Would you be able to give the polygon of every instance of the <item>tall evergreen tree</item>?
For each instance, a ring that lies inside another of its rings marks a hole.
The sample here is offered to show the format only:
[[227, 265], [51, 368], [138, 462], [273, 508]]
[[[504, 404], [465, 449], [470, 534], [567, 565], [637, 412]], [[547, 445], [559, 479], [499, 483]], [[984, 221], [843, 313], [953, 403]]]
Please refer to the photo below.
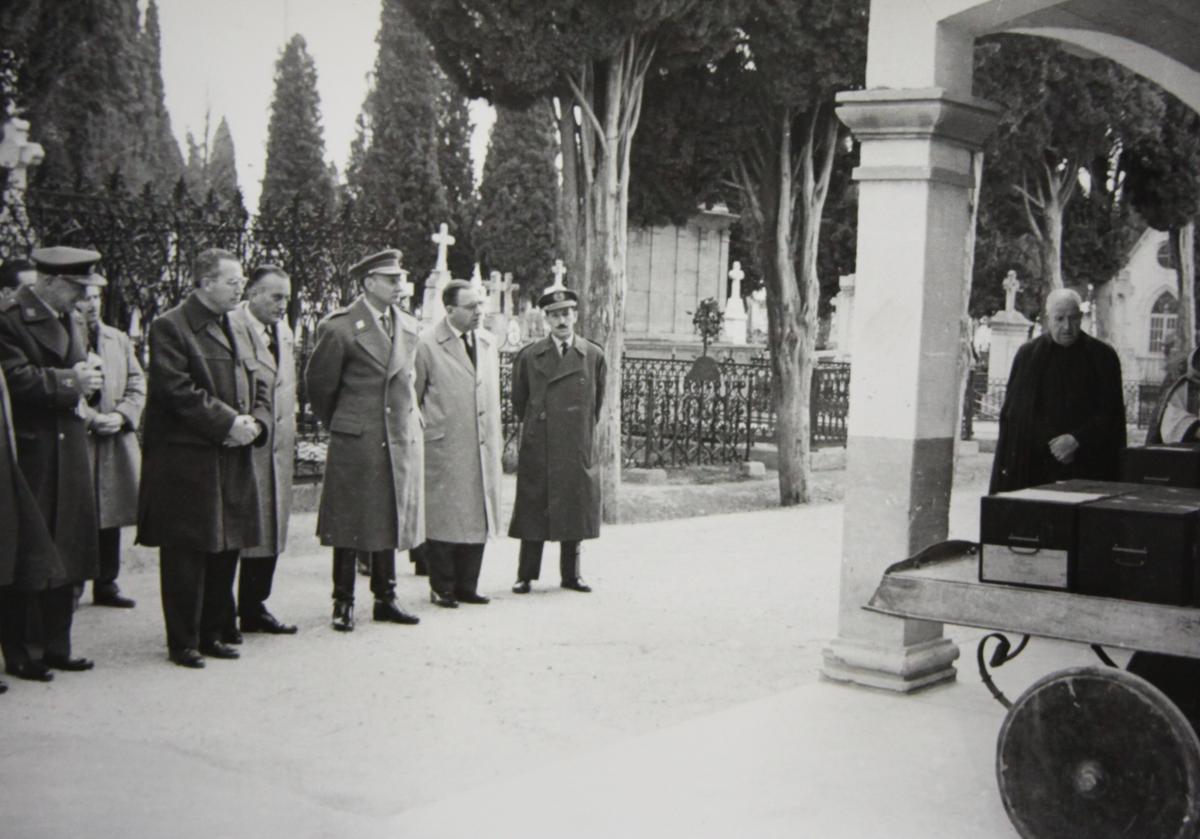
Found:
[[312, 211], [324, 212], [332, 210], [333, 186], [327, 174], [315, 61], [309, 55], [304, 37], [296, 33], [285, 45], [275, 66], [275, 88], [269, 123], [265, 165], [258, 210], [260, 216], [272, 217], [294, 206]]
[[183, 160], [172, 130], [169, 114], [166, 109], [164, 87], [161, 68], [161, 33], [157, 2], [149, 0], [140, 37], [142, 49], [141, 76], [143, 106], [142, 110], [143, 116], [139, 123], [144, 139], [146, 164], [159, 184], [173, 184], [183, 174]]
[[550, 267], [556, 255], [559, 194], [555, 158], [558, 150], [553, 112], [547, 102], [539, 102], [523, 111], [499, 106], [491, 135], [480, 188], [478, 247], [480, 259], [486, 271], [512, 272], [524, 291], [535, 291], [546, 285]]
[[450, 267], [453, 276], [464, 278], [471, 276], [477, 255], [475, 222], [477, 210], [471, 144], [472, 129], [467, 98], [463, 95], [455, 82], [447, 78], [433, 65], [438, 77], [438, 151], [439, 173], [445, 193], [449, 215], [448, 223], [456, 236], [456, 245], [449, 255]]
[[240, 195], [240, 189], [237, 178], [235, 147], [226, 117], [222, 117], [214, 134], [208, 159], [207, 183], [209, 187], [220, 200], [227, 202], [232, 201], [235, 194]]
[[[35, 174], [40, 183], [62, 187], [91, 186], [122, 182], [133, 192], [148, 183], [157, 186], [172, 182], [182, 168], [178, 148], [155, 102], [161, 104], [161, 76], [158, 66], [156, 13], [147, 15], [147, 33], [140, 26], [137, 0], [97, 0], [87, 3], [67, 3], [33, 0], [26, 3], [0, 4], [0, 27], [16, 55], [16, 101], [32, 124], [32, 138], [43, 145], [47, 157]], [[159, 86], [157, 99], [153, 86], [156, 78]]]
[[435, 264], [436, 249], [430, 237], [440, 223], [450, 223], [450, 208], [440, 172], [439, 83], [429, 43], [399, 3], [384, 3], [377, 40], [378, 52], [373, 74], [373, 86], [366, 98], [348, 174], [350, 189], [360, 216], [369, 219], [373, 227], [386, 229], [391, 239], [378, 245], [392, 245], [402, 249], [405, 265], [418, 283]]

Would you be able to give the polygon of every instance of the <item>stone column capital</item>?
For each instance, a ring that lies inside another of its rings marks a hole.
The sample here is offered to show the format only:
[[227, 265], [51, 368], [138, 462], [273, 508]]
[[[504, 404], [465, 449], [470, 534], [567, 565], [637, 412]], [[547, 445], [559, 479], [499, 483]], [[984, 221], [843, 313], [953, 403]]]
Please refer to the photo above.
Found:
[[941, 88], [903, 89], [876, 88], [867, 90], [839, 92], [836, 97], [838, 117], [848, 126], [859, 141], [920, 139], [947, 141], [974, 150], [979, 149], [998, 121], [1002, 111], [1001, 107], [983, 99], [951, 93]]

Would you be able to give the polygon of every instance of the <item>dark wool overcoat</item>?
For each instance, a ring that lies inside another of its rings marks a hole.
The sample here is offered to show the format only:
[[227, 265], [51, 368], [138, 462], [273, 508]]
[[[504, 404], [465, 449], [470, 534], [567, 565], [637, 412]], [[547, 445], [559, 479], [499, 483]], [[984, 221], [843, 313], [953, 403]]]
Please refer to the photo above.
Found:
[[16, 442], [13, 431], [11, 405], [4, 375], [0, 369], [0, 586], [14, 586], [21, 590], [40, 590], [52, 583], [61, 583], [65, 577], [53, 540], [46, 526], [36, 500], [18, 465]]
[[279, 358], [278, 363], [257, 330], [254, 317], [244, 302], [230, 313], [231, 320], [244, 326], [252, 340], [259, 365], [258, 370], [267, 388], [271, 403], [272, 421], [268, 427], [267, 444], [254, 448], [254, 460], [259, 490], [261, 544], [242, 550], [242, 557], [266, 557], [279, 555], [285, 551], [290, 517], [296, 441], [296, 378], [293, 333], [284, 320], [266, 327], [275, 331]]
[[[1073, 462], [1065, 472], [1072, 478], [1115, 481], [1120, 478], [1120, 458], [1126, 442], [1123, 391], [1119, 357], [1108, 344], [1083, 333], [1078, 338], [1086, 363], [1084, 380], [1073, 383], [1072, 393], [1063, 395], [1071, 412], [1074, 425], [1070, 431], [1080, 445]], [[1037, 413], [1037, 393], [1052, 347], [1052, 337], [1047, 333], [1023, 345], [1014, 358], [1000, 417], [998, 438], [989, 492], [1009, 491], [1028, 487], [1047, 481], [1039, 465], [1044, 442], [1033, 440]]]
[[323, 545], [371, 551], [394, 549], [407, 550], [424, 542], [422, 421], [415, 392], [415, 358], [419, 341], [417, 320], [393, 306], [394, 340], [390, 342], [362, 296], [351, 305], [330, 314], [318, 325], [316, 342], [305, 372], [307, 392], [314, 412], [330, 433], [316, 532]]
[[[270, 422], [270, 404], [265, 385], [259, 377], [252, 341], [243, 328], [231, 323], [232, 344], [221, 325], [220, 316], [208, 309], [193, 292], [183, 303], [153, 320], [149, 333], [150, 359], [139, 500], [138, 541], [147, 546], [169, 546], [211, 553], [248, 547], [260, 543], [258, 493], [251, 446], [233, 447], [222, 445], [238, 414], [251, 414], [265, 426]], [[265, 444], [265, 431], [254, 444]]]
[[563, 357], [550, 337], [524, 347], [513, 361], [511, 393], [514, 415], [521, 420], [516, 496], [509, 532], [510, 537], [541, 541], [566, 541], [596, 538], [599, 534], [601, 511], [600, 469], [596, 457], [596, 426], [602, 406], [607, 365], [601, 347], [576, 335], [571, 346]]
[[73, 365], [88, 358], [82, 324], [72, 315], [65, 323], [26, 285], [0, 307], [0, 364], [6, 377], [12, 403], [13, 425], [20, 468], [33, 492], [58, 551], [67, 582], [75, 583], [94, 578], [98, 572], [98, 528], [96, 507], [80, 387]]

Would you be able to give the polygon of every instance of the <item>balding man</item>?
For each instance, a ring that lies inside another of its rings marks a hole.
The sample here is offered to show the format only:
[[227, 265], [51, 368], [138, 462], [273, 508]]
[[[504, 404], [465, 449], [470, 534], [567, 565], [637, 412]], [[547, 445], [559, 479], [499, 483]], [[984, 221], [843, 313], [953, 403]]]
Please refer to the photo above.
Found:
[[1014, 359], [999, 423], [999, 436], [989, 492], [1007, 491], [1070, 478], [1117, 480], [1120, 474], [1120, 454], [1126, 443], [1122, 381], [1119, 359], [1113, 348], [1081, 331], [1081, 300], [1075, 291], [1061, 288], [1051, 293], [1046, 300], [1046, 333], [1020, 347]]

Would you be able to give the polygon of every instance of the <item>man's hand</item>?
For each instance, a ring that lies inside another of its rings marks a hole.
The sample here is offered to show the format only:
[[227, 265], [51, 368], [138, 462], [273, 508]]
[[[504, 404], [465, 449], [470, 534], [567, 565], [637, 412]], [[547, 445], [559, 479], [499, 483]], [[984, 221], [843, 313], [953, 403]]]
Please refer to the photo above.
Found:
[[91, 426], [92, 430], [97, 434], [103, 436], [109, 436], [117, 433], [123, 428], [125, 421], [125, 417], [118, 412], [105, 413], [98, 414], [93, 418]]
[[82, 361], [75, 364], [72, 368], [76, 375], [82, 392], [85, 397], [92, 396], [103, 384], [103, 374], [101, 368], [88, 361]]
[[1073, 462], [1077, 451], [1079, 448], [1079, 442], [1070, 434], [1064, 434], [1054, 438], [1049, 442], [1049, 446], [1051, 453], [1057, 461], [1063, 464], [1069, 464]]
[[251, 415], [238, 415], [235, 420], [223, 445], [234, 447], [249, 445], [258, 437], [259, 433], [258, 423]]

